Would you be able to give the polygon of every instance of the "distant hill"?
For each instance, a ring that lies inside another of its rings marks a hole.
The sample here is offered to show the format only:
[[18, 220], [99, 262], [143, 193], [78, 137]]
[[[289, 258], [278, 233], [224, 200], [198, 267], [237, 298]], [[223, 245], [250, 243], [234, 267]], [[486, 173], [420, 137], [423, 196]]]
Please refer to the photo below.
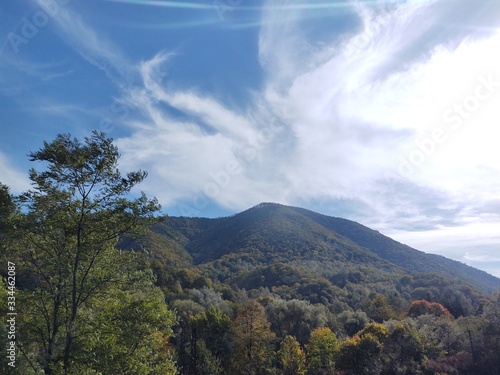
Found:
[[[400, 243], [378, 232], [353, 221], [323, 215], [305, 209], [270, 203], [263, 203], [233, 216], [215, 219], [172, 217], [151, 229], [147, 236], [135, 240], [124, 239], [120, 246], [124, 248], [148, 248], [155, 259], [175, 267], [195, 268], [215, 281], [239, 283], [243, 287], [251, 282], [253, 286], [273, 287], [284, 283], [279, 277], [279, 272], [285, 274], [297, 270], [312, 277], [321, 277], [341, 288], [348, 283], [380, 283], [390, 279], [399, 279], [407, 275], [432, 274], [459, 283], [466, 284], [488, 295], [500, 288], [500, 279], [464, 264], [437, 255], [427, 254]], [[276, 265], [280, 265], [281, 271], [276, 271]]]

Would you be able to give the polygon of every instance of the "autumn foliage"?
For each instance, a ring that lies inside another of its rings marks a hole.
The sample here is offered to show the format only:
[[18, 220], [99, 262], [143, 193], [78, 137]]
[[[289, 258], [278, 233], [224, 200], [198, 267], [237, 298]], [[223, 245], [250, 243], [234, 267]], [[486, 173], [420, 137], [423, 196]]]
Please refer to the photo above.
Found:
[[415, 317], [423, 315], [433, 315], [439, 317], [447, 317], [452, 318], [452, 314], [442, 305], [436, 302], [430, 302], [426, 300], [419, 300], [412, 302], [410, 306], [408, 312], [408, 316]]

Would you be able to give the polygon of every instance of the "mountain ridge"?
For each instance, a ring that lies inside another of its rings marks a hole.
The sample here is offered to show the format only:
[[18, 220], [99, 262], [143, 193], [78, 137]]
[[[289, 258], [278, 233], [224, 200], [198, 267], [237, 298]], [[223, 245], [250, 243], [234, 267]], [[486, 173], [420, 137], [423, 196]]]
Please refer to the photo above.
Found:
[[[448, 258], [414, 249], [363, 225], [347, 219], [332, 217], [301, 208], [272, 203], [262, 203], [232, 216], [212, 219], [202, 218], [171, 217], [163, 223], [156, 225], [151, 232], [162, 237], [165, 243], [170, 245], [177, 260], [177, 266], [196, 267], [213, 278], [223, 281], [249, 270], [278, 263], [303, 265], [309, 267], [319, 262], [328, 271], [322, 270], [321, 276], [327, 277], [342, 273], [343, 269], [362, 269], [366, 280], [376, 280], [385, 272], [396, 275], [431, 273], [467, 284], [482, 292], [490, 294], [500, 289], [500, 279], [485, 272]], [[133, 240], [126, 247], [133, 248], [137, 247]], [[167, 262], [172, 260], [162, 259]]]

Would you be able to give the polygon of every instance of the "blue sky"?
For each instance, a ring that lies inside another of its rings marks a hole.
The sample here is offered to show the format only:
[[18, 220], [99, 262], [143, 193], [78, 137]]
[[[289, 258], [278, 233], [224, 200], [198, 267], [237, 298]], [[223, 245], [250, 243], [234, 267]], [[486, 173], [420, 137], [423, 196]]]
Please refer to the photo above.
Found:
[[500, 148], [497, 144], [500, 134], [500, 4], [497, 0], [313, 1], [276, 0], [272, 1], [228, 0], [185, 1], [27, 0], [0, 3], [0, 179], [17, 194], [29, 188], [27, 172], [31, 166], [26, 155], [62, 132], [82, 138], [97, 128], [114, 138], [122, 154], [120, 168], [125, 171], [141, 168], [150, 173], [140, 189], [158, 198], [169, 215], [217, 217], [235, 213], [262, 202], [276, 202], [308, 208], [325, 214], [353, 219], [420, 250], [441, 254], [500, 276]]

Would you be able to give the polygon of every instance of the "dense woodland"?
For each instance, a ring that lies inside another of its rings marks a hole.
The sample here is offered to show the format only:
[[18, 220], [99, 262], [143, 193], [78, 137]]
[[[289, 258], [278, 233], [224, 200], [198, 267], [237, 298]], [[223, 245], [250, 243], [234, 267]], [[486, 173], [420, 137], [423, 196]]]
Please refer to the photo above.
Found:
[[[29, 173], [33, 189], [14, 197], [7, 186], [0, 183], [0, 250], [2, 258], [0, 294], [2, 322], [0, 326], [1, 374], [94, 374], [167, 375], [266, 374], [497, 375], [500, 364], [500, 280], [457, 262], [418, 252], [354, 222], [323, 216], [309, 211], [272, 204], [261, 205], [227, 219], [170, 218], [163, 214], [157, 201], [132, 189], [148, 176], [143, 170], [121, 174], [118, 170], [119, 151], [105, 135], [97, 132], [82, 141], [63, 134], [28, 156], [35, 166]], [[15, 341], [15, 368], [6, 354], [11, 343], [6, 318], [12, 299], [16, 308]], [[8, 284], [8, 262], [15, 264], [15, 289]]]

